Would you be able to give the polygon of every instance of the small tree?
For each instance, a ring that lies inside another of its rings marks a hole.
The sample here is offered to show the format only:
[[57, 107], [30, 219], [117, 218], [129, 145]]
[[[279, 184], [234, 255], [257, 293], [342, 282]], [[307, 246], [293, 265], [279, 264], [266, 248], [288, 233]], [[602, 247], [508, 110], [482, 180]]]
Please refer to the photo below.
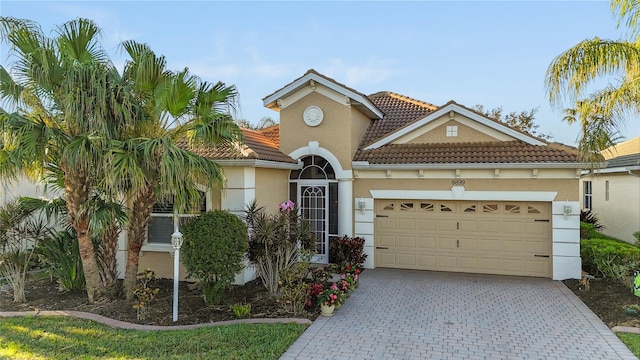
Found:
[[15, 302], [25, 302], [26, 298], [24, 290], [26, 281], [26, 275], [31, 263], [31, 260], [36, 244], [44, 238], [47, 230], [43, 222], [35, 219], [28, 210], [20, 206], [18, 202], [14, 202], [5, 205], [0, 211], [0, 276], [7, 279], [13, 291], [13, 297]]
[[247, 250], [247, 228], [240, 218], [226, 211], [217, 210], [204, 213], [186, 223], [181, 230], [184, 234], [183, 255], [182, 261], [190, 276], [198, 279], [202, 282], [204, 299], [209, 304], [217, 304], [221, 300], [223, 293], [233, 281], [237, 273], [244, 268], [242, 261]]
[[313, 243], [314, 235], [310, 229], [308, 223], [300, 216], [293, 202], [289, 201], [280, 204], [280, 212], [273, 214], [268, 214], [254, 202], [246, 207], [245, 218], [250, 230], [248, 258], [256, 268], [256, 272], [269, 292], [273, 296], [277, 294], [280, 286], [280, 275], [301, 260], [300, 251], [310, 249]]

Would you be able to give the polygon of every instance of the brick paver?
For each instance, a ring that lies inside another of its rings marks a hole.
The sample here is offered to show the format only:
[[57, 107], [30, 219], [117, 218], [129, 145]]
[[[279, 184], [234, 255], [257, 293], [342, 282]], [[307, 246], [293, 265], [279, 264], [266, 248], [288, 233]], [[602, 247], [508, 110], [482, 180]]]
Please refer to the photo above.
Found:
[[621, 341], [569, 290], [560, 282], [547, 279], [383, 269], [366, 270], [362, 275], [360, 286], [334, 316], [318, 318], [280, 359], [284, 360], [347, 359], [493, 359], [637, 359]]

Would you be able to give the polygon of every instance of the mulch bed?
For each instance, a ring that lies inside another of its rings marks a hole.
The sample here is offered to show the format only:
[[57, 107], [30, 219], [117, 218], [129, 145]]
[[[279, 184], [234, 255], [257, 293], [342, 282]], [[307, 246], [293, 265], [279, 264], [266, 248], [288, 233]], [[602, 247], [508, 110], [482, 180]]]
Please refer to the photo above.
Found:
[[[163, 279], [153, 280], [150, 284], [150, 288], [159, 288], [160, 290], [150, 307], [144, 321], [137, 321], [137, 312], [132, 303], [120, 298], [102, 300], [89, 305], [85, 291], [60, 291], [57, 284], [46, 278], [28, 283], [26, 290], [27, 303], [14, 303], [10, 292], [0, 293], [0, 311], [66, 310], [72, 310], [88, 312], [123, 321], [148, 325], [186, 325], [238, 319], [228, 305], [239, 303], [251, 303], [251, 312], [248, 318], [281, 318], [294, 316], [283, 311], [279, 303], [272, 299], [260, 281], [255, 280], [242, 286], [233, 286], [226, 295], [222, 304], [214, 306], [206, 306], [199, 289], [190, 290], [187, 282], [181, 282], [179, 288], [179, 301], [178, 322], [174, 323], [172, 319], [173, 303], [173, 280]], [[314, 320], [318, 315], [319, 309], [302, 317]]]
[[627, 314], [624, 309], [625, 305], [640, 304], [640, 299], [634, 295], [630, 288], [610, 279], [597, 278], [590, 281], [589, 289], [585, 289], [578, 280], [566, 280], [562, 282], [571, 290], [609, 327], [620, 326], [640, 327], [640, 316]]

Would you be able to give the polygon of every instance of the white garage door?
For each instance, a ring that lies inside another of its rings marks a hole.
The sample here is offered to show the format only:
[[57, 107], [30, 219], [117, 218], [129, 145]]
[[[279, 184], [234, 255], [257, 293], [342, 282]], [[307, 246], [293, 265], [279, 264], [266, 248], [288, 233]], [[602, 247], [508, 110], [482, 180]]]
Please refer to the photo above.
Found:
[[511, 275], [543, 277], [551, 277], [551, 203], [541, 202], [456, 201], [404, 200], [376, 200], [375, 241], [375, 267], [381, 267]]

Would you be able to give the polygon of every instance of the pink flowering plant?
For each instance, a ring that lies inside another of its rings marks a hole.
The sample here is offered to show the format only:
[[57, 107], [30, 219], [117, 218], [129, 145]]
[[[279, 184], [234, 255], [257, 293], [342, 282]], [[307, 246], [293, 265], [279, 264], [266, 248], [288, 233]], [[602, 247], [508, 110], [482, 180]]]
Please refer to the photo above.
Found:
[[295, 203], [290, 200], [286, 200], [288, 201], [282, 202], [279, 206], [279, 210], [282, 212], [286, 212], [287, 214], [294, 210], [295, 208]]
[[338, 305], [344, 302], [345, 296], [343, 292], [339, 289], [337, 284], [333, 283], [331, 286], [318, 295], [318, 303], [321, 305], [331, 306], [332, 305]]

